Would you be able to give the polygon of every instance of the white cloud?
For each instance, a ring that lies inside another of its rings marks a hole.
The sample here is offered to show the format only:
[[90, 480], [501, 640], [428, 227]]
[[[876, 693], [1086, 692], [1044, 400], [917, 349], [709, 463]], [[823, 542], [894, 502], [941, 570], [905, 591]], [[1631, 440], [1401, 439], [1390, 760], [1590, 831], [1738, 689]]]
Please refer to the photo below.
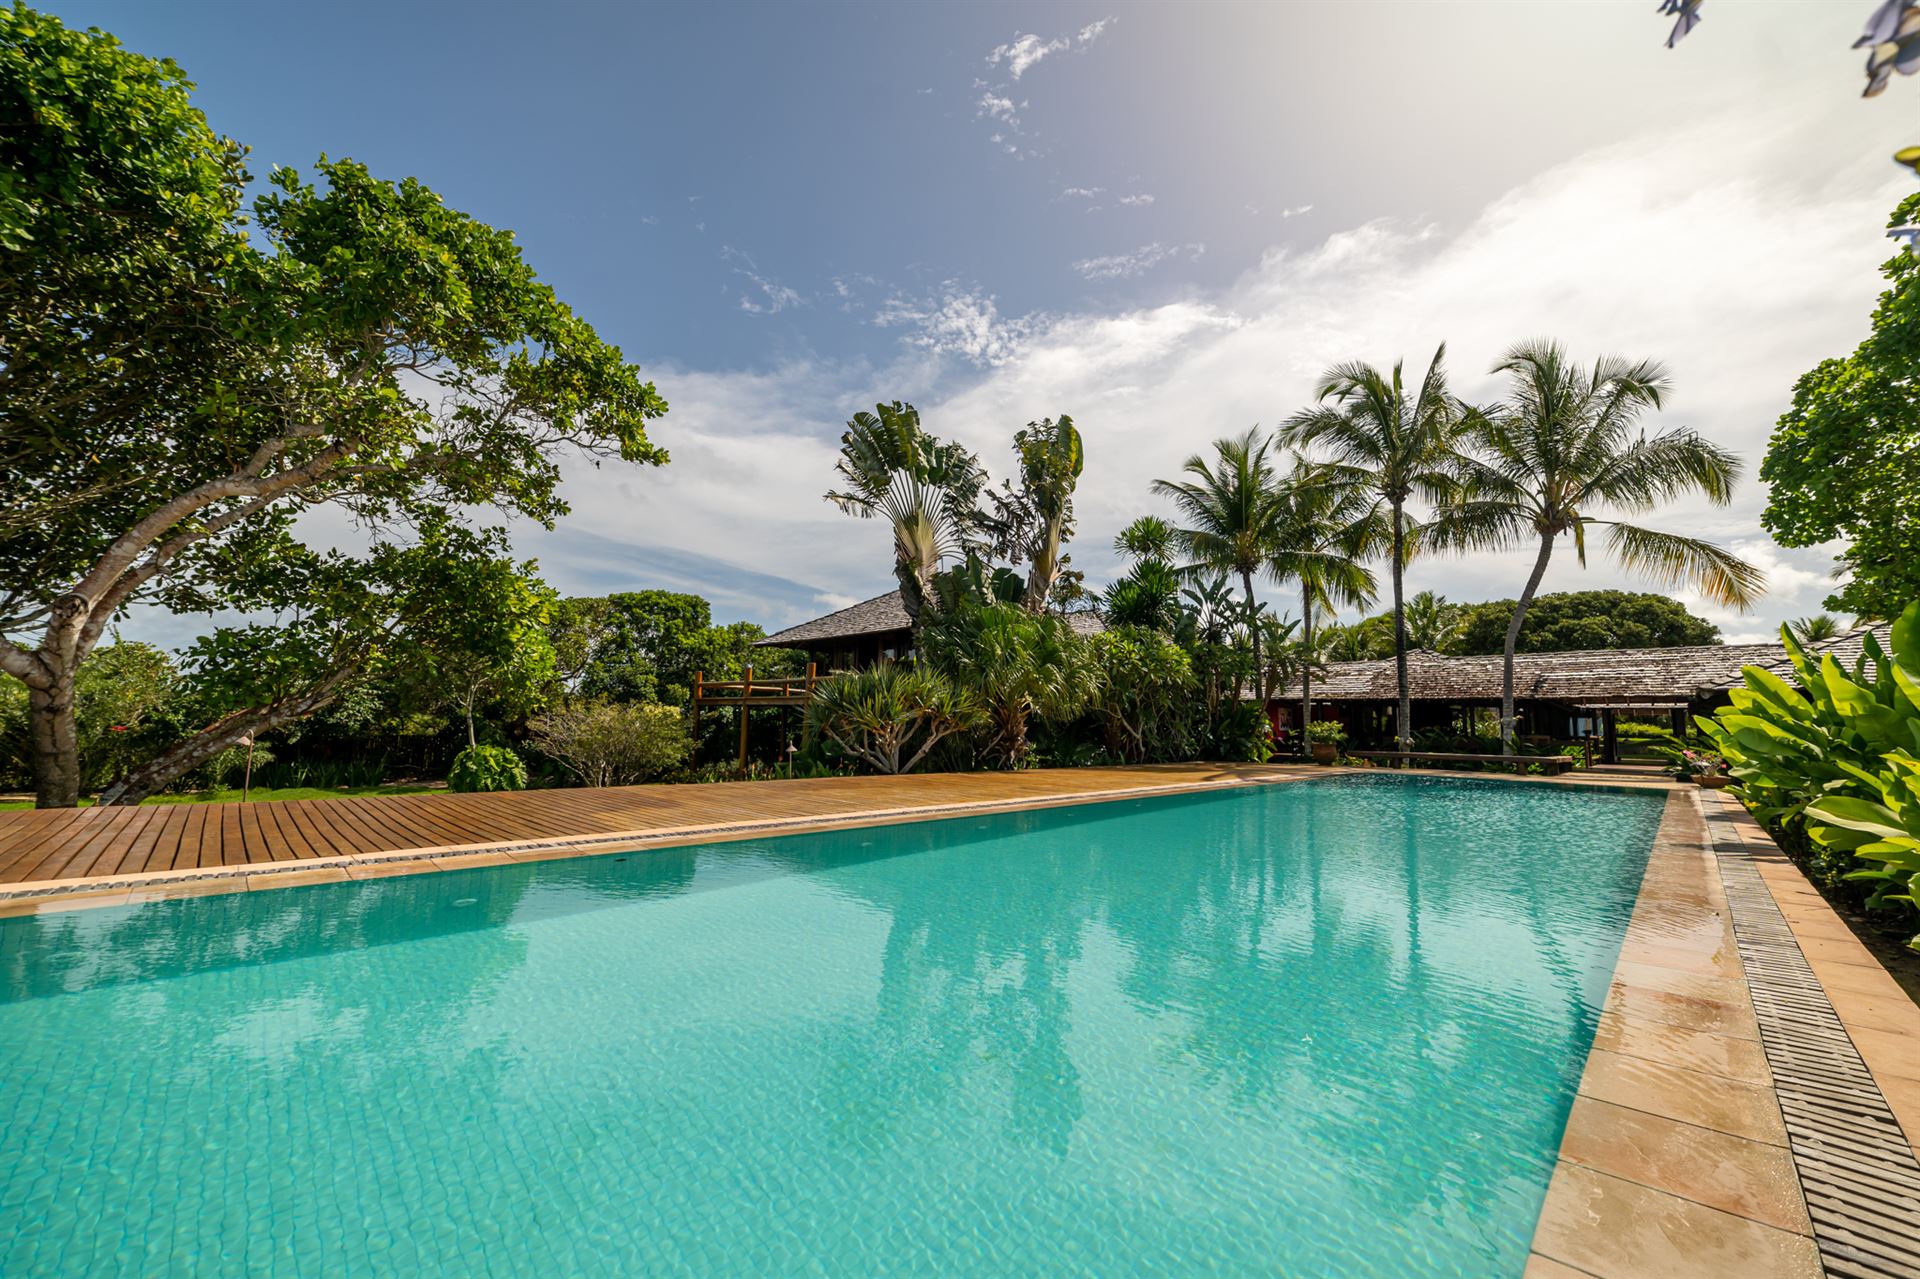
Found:
[[991, 65], [1005, 64], [1012, 79], [1017, 81], [1033, 66], [1051, 54], [1068, 50], [1074, 44], [1070, 38], [1062, 37], [1044, 42], [1039, 36], [1029, 33], [1020, 35], [1009, 43], [998, 46], [988, 54], [986, 61]]
[[[878, 399], [910, 398], [936, 433], [965, 441], [1004, 477], [1013, 430], [1030, 419], [1070, 411], [1086, 434], [1088, 459], [1079, 499], [1074, 563], [1100, 581], [1113, 571], [1109, 541], [1134, 515], [1159, 508], [1148, 487], [1214, 439], [1256, 423], [1270, 426], [1309, 400], [1315, 375], [1334, 360], [1406, 361], [1417, 371], [1444, 338], [1457, 391], [1482, 398], [1497, 388], [1483, 370], [1513, 340], [1550, 333], [1585, 361], [1604, 353], [1660, 356], [1673, 372], [1677, 395], [1653, 425], [1689, 425], [1744, 455], [1749, 469], [1730, 509], [1681, 503], [1647, 522], [1733, 544], [1771, 573], [1776, 591], [1746, 618], [1701, 609], [1734, 639], [1766, 636], [1779, 621], [1817, 611], [1828, 587], [1828, 553], [1773, 549], [1758, 529], [1765, 493], [1751, 476], [1798, 374], [1859, 341], [1878, 290], [1884, 215], [1904, 189], [1881, 153], [1841, 158], [1829, 128], [1748, 113], [1664, 128], [1658, 137], [1579, 155], [1499, 196], [1461, 225], [1376, 220], [1330, 234], [1309, 250], [1270, 249], [1228, 286], [1146, 305], [1062, 315], [1005, 316], [985, 290], [950, 282], [921, 299], [893, 297], [875, 320], [900, 331], [900, 358], [884, 367], [799, 361], [752, 373], [648, 367], [673, 407], [654, 434], [674, 455], [666, 469], [570, 466], [564, 491], [577, 508], [560, 533], [524, 543], [564, 590], [569, 576], [556, 548], [572, 529], [632, 545], [631, 581], [642, 585], [657, 571], [646, 544], [670, 544], [801, 584], [785, 595], [745, 580], [717, 579], [707, 593], [728, 602], [719, 611], [780, 626], [827, 609], [819, 594], [858, 599], [888, 588], [889, 549], [880, 526], [841, 515], [821, 500], [845, 417]], [[1510, 554], [1420, 560], [1408, 585], [1467, 601], [1512, 596], [1530, 557]], [[1597, 547], [1586, 570], [1562, 547], [1546, 577], [1546, 590], [1643, 586], [1608, 564]]]
[[721, 258], [734, 263], [734, 274], [745, 278], [753, 288], [739, 297], [738, 304], [742, 311], [753, 314], [773, 314], [789, 308], [804, 305], [805, 300], [799, 292], [772, 278], [762, 275], [752, 257], [727, 245], [722, 249]]
[[1068, 187], [1063, 190], [1059, 198], [1064, 199], [1076, 198], [1081, 199], [1093, 199], [1105, 192], [1105, 187], [1095, 187]]
[[1156, 196], [1149, 194], [1142, 194], [1122, 195], [1118, 199], [1119, 204], [1129, 206], [1144, 206], [1154, 204]]
[[1084, 277], [1094, 280], [1122, 279], [1135, 277], [1168, 260], [1183, 257], [1189, 260], [1197, 259], [1205, 253], [1205, 244], [1170, 245], [1154, 242], [1127, 253], [1094, 257], [1077, 261], [1072, 266]]
[[1281, 209], [1281, 218], [1288, 219], [1303, 215], [1312, 211], [1314, 207], [1311, 203]]

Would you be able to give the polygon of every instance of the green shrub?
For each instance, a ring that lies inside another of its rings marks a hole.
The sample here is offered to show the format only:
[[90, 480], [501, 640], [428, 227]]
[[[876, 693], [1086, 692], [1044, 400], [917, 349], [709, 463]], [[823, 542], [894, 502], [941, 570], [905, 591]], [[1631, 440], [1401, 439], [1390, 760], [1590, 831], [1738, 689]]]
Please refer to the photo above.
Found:
[[527, 770], [519, 756], [509, 748], [489, 746], [471, 746], [462, 750], [455, 758], [448, 774], [449, 789], [458, 792], [522, 791], [527, 785]]
[[1210, 734], [1210, 755], [1215, 759], [1232, 762], [1266, 762], [1272, 755], [1271, 725], [1262, 706], [1256, 702], [1239, 701], [1224, 703]]
[[562, 764], [586, 786], [605, 787], [653, 780], [678, 770], [694, 749], [682, 713], [674, 707], [650, 703], [623, 703], [583, 697], [552, 709], [529, 722], [530, 739], [541, 752]]
[[1189, 654], [1165, 635], [1147, 628], [1121, 625], [1094, 636], [1087, 642], [1100, 678], [1092, 707], [1102, 726], [1110, 752], [1124, 762], [1133, 763], [1191, 758], [1194, 744], [1192, 718], [1195, 683]]
[[1311, 721], [1306, 727], [1305, 734], [1308, 741], [1315, 743], [1341, 745], [1348, 739], [1344, 726], [1337, 721], [1327, 720]]
[[981, 727], [987, 719], [972, 691], [958, 687], [933, 667], [882, 662], [867, 670], [842, 674], [818, 684], [807, 708], [806, 731], [810, 743], [824, 738], [862, 766], [883, 774], [910, 773], [944, 738]]
[[1827, 885], [1864, 891], [1867, 908], [1891, 912], [1906, 929], [1916, 926], [1914, 892], [1920, 885], [1920, 705], [1920, 602], [1915, 603], [1891, 626], [1890, 653], [1867, 634], [1860, 659], [1850, 674], [1827, 652], [1815, 663], [1785, 627], [1782, 632], [1797, 679], [1793, 686], [1762, 668], [1745, 667], [1742, 688], [1733, 691], [1730, 705], [1697, 723], [1726, 761], [1743, 798], [1756, 817], [1781, 834], [1782, 847], [1793, 853], [1800, 832], [1816, 848], [1851, 857], [1851, 870], [1830, 864], [1819, 868]]

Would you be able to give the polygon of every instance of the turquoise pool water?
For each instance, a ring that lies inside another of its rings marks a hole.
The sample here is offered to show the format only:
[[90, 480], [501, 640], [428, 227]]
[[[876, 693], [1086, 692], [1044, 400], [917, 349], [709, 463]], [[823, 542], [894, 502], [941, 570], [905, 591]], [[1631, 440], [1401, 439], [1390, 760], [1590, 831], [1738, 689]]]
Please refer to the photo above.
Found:
[[1232, 1274], [1517, 1276], [1662, 805], [1659, 795], [1381, 776], [82, 911], [0, 925], [0, 1275], [29, 1276], [466, 1276]]

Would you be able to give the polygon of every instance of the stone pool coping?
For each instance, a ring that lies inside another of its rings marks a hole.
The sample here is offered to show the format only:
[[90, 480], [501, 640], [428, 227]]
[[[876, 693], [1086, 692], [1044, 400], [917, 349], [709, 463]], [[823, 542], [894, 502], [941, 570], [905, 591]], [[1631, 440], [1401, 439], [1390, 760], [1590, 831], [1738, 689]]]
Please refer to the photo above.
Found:
[[1920, 1168], [1910, 1142], [1920, 1130], [1920, 1012], [1730, 794], [1675, 787], [1669, 796], [1535, 1233], [1526, 1279], [1820, 1276], [1901, 1276], [1920, 1272]]

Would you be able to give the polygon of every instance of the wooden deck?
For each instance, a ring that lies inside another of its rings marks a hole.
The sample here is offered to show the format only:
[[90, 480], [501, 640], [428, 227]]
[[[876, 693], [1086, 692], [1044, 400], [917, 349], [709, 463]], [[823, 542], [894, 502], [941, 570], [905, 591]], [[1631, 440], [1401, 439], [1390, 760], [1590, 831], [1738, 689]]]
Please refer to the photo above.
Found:
[[1285, 779], [1318, 771], [1291, 765], [1194, 764], [1030, 771], [549, 790], [513, 793], [408, 795], [283, 802], [151, 805], [104, 809], [0, 811], [0, 896], [230, 876], [234, 872], [286, 871], [346, 866], [358, 860], [535, 848], [613, 846], [620, 842], [749, 829], [902, 817], [944, 809], [1046, 804]]

